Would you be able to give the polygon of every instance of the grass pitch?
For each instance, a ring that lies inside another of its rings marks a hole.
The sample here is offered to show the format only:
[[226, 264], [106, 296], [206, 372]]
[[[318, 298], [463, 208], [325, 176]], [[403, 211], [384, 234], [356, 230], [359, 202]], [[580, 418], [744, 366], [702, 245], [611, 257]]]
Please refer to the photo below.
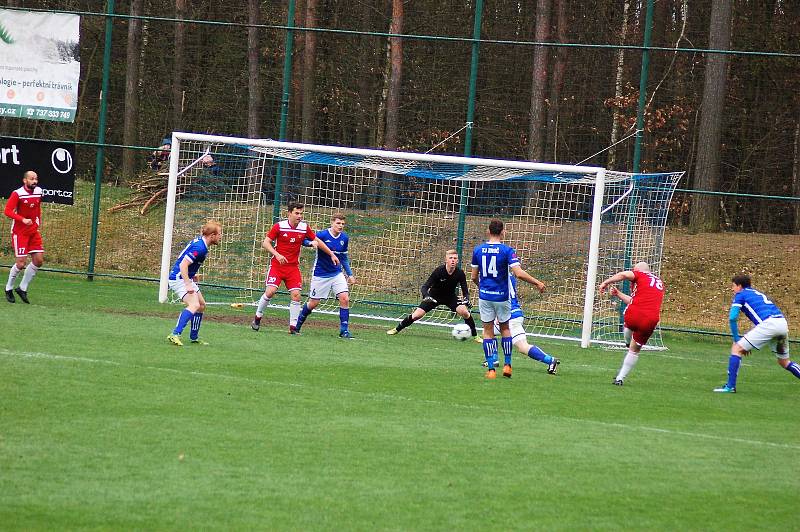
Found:
[[622, 389], [611, 385], [623, 352], [598, 349], [581, 350], [575, 344], [542, 342], [542, 348], [562, 359], [559, 376], [547, 376], [544, 365], [515, 354], [513, 379], [484, 380], [480, 345], [452, 340], [447, 329], [415, 326], [392, 338], [384, 333], [391, 324], [352, 323], [356, 341], [339, 340], [331, 318], [312, 314], [299, 338], [286, 335], [286, 311], [276, 310], [258, 334], [249, 329], [250, 310], [209, 307], [200, 335], [212, 345], [175, 347], [165, 341], [181, 308], [156, 304], [155, 285], [99, 278], [94, 281], [42, 272], [30, 287], [31, 305], [0, 303], [0, 529], [132, 529], [403, 530], [644, 530], [789, 530], [798, 527], [794, 509], [800, 485], [797, 457], [800, 450], [800, 382], [778, 366], [770, 353], [759, 352], [744, 361], [737, 395], [714, 395], [710, 389], [725, 382], [728, 342], [700, 337], [666, 336], [669, 352], [645, 354]]

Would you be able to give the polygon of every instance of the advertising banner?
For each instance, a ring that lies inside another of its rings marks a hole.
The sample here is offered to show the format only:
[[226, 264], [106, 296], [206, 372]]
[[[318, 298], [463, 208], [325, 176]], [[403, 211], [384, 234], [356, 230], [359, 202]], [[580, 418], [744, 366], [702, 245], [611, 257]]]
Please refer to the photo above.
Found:
[[11, 117], [68, 122], [73, 122], [76, 114], [79, 78], [80, 74], [79, 37], [80, 16], [68, 14], [31, 12], [0, 8], [0, 117]]
[[24, 171], [33, 170], [39, 175], [39, 186], [43, 189], [43, 202], [47, 202], [72, 205], [74, 201], [75, 162], [75, 145], [66, 143], [46, 141], [22, 140], [0, 138], [0, 197], [8, 198], [12, 191], [22, 186], [22, 179]]

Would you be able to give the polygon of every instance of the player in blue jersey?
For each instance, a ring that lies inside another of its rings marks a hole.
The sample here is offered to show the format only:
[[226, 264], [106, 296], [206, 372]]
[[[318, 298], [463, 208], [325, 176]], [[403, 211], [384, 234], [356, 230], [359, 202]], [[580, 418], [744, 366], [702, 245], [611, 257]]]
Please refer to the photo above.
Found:
[[[560, 359], [547, 354], [537, 346], [528, 343], [526, 334], [523, 326], [525, 317], [518, 298], [516, 277], [511, 273], [509, 276], [509, 288], [511, 307], [511, 311], [509, 325], [513, 344], [519, 352], [528, 356], [533, 359], [541, 362], [548, 366], [547, 372], [552, 375], [556, 374], [560, 363]], [[499, 324], [495, 320], [494, 329], [495, 335], [500, 334]], [[505, 364], [511, 365], [511, 356], [507, 354]], [[484, 360], [483, 364], [486, 368], [489, 364]], [[499, 361], [495, 361], [495, 367], [499, 365]]]
[[521, 267], [515, 250], [503, 243], [504, 231], [503, 222], [494, 218], [489, 224], [487, 242], [479, 245], [474, 249], [471, 263], [473, 283], [479, 286], [479, 309], [483, 327], [483, 346], [487, 367], [486, 378], [496, 379], [494, 365], [498, 352], [493, 323], [497, 320], [502, 338], [502, 346], [506, 362], [503, 368], [503, 376], [510, 379], [512, 374], [511, 359], [513, 344], [509, 323], [511, 316], [510, 285], [509, 276], [511, 271], [518, 278], [537, 287], [541, 293], [545, 291], [545, 284], [530, 275]]
[[349, 329], [349, 285], [355, 284], [355, 277], [349, 263], [348, 253], [349, 237], [344, 231], [346, 220], [344, 214], [336, 213], [331, 216], [331, 227], [327, 229], [317, 233], [317, 238], [323, 242], [339, 260], [339, 264], [334, 264], [331, 256], [319, 249], [314, 245], [317, 241], [304, 240], [303, 245], [316, 247], [316, 256], [313, 268], [308, 300], [303, 305], [294, 330], [294, 334], [299, 334], [302, 326], [308, 316], [319, 304], [321, 299], [328, 298], [331, 293], [335, 295], [339, 302], [340, 331], [339, 338], [352, 339]]
[[187, 324], [191, 322], [190, 331], [190, 339], [192, 343], [206, 344], [199, 339], [199, 330], [206, 303], [196, 281], [196, 276], [206, 257], [210, 246], [216, 245], [221, 241], [222, 233], [221, 225], [217, 221], [209, 220], [202, 226], [201, 235], [196, 237], [182, 250], [173, 266], [169, 276], [169, 287], [187, 307], [181, 312], [173, 332], [167, 338], [171, 343], [177, 346], [183, 346], [180, 336]]
[[[764, 294], [752, 288], [750, 275], [740, 274], [732, 278], [732, 289], [734, 296], [729, 315], [730, 327], [734, 342], [731, 349], [728, 367], [728, 381], [724, 386], [714, 389], [714, 392], [725, 393], [736, 393], [737, 378], [742, 356], [747, 356], [752, 349], [759, 349], [768, 343], [776, 355], [778, 364], [798, 378], [800, 378], [800, 365], [789, 360], [788, 333], [788, 324], [780, 309]], [[742, 310], [755, 326], [742, 336], [739, 335], [737, 320]]]

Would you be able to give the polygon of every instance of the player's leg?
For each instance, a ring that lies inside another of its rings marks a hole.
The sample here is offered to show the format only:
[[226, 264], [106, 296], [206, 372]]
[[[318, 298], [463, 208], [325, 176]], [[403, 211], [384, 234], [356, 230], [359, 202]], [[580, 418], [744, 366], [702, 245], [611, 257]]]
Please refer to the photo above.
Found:
[[510, 319], [509, 325], [511, 332], [513, 342], [518, 351], [534, 360], [541, 362], [548, 366], [548, 374], [556, 374], [560, 363], [559, 359], [548, 354], [537, 346], [529, 343], [524, 328], [524, 317]]
[[199, 331], [206, 305], [204, 298], [201, 292], [198, 290], [194, 295], [197, 297], [186, 307], [193, 312], [193, 316], [191, 320], [190, 333], [190, 340], [194, 343], [201, 343], [199, 339]]
[[[295, 328], [295, 333], [300, 334], [301, 329], [304, 323], [307, 318], [319, 304], [320, 299], [315, 297], [310, 297], [305, 303], [302, 307], [299, 315], [297, 321]], [[313, 279], [312, 282], [313, 285]]]
[[251, 324], [251, 328], [256, 331], [259, 331], [261, 320], [264, 314], [265, 309], [269, 306], [271, 299], [277, 291], [277, 289], [281, 281], [280, 271], [276, 267], [274, 270], [271, 265], [267, 272], [265, 280], [265, 291], [260, 298], [258, 302], [254, 318]]
[[613, 381], [614, 385], [622, 386], [625, 379], [638, 362], [641, 349], [646, 343], [654, 330], [657, 323], [644, 317], [626, 312], [624, 320], [624, 327], [631, 331], [631, 339], [619, 370]]
[[349, 313], [350, 315], [349, 305], [350, 301], [349, 296], [349, 291], [345, 291], [337, 294], [337, 298], [339, 302], [339, 309], [340, 327], [339, 338], [352, 339], [353, 337], [349, 330]]
[[728, 363], [728, 378], [726, 384], [721, 387], [714, 389], [714, 392], [723, 393], [736, 393], [738, 374], [740, 367], [742, 357], [746, 356], [754, 349], [759, 349], [773, 340], [776, 330], [772, 327], [771, 320], [766, 320], [751, 329], [736, 342], [732, 344], [731, 351]]
[[[499, 320], [497, 304], [494, 302], [479, 299], [479, 311], [481, 320], [483, 323], [483, 341], [482, 343], [487, 370], [485, 378], [492, 379], [496, 378], [495, 362], [498, 357], [497, 341], [495, 337], [494, 326], [495, 319]], [[508, 320], [508, 316], [506, 316], [506, 321]]]
[[420, 319], [428, 312], [436, 308], [437, 304], [427, 300], [423, 300], [413, 312], [407, 316], [394, 328], [387, 331], [387, 334], [392, 335], [396, 334], [409, 326], [414, 322]]
[[302, 306], [301, 300], [302, 278], [299, 268], [295, 266], [286, 272], [284, 279], [285, 284], [291, 298], [289, 308], [289, 334], [296, 334], [296, 328], [297, 322]]
[[15, 299], [13, 291], [15, 280], [18, 275], [25, 267], [27, 259], [27, 238], [23, 235], [12, 233], [12, 244], [15, 254], [15, 263], [10, 269], [5, 289], [6, 300], [10, 303], [14, 303]]
[[512, 368], [513, 340], [509, 325], [509, 319], [504, 322], [500, 322], [498, 317], [498, 324], [501, 335], [501, 343], [504, 355], [503, 377], [511, 378], [512, 374]]
[[30, 303], [27, 296], [28, 286], [44, 262], [44, 251], [40, 232], [37, 231], [29, 236], [27, 244], [27, 250], [31, 257], [31, 260], [25, 269], [22, 279], [19, 286], [15, 291], [25, 303]]
[[[792, 361], [789, 355], [788, 332], [788, 324], [785, 325], [786, 331], [785, 335], [781, 329], [775, 339], [773, 346], [773, 350], [776, 356], [777, 363], [800, 380], [800, 364]], [[781, 324], [781, 328], [783, 328], [783, 324]], [[783, 319], [784, 323], [787, 320]]]
[[781, 350], [780, 340], [778, 343], [776, 351], [777, 361], [779, 365], [791, 373], [800, 380], [800, 364], [792, 361], [789, 357], [788, 347], [788, 343], [784, 338], [783, 343], [785, 352], [781, 353], [780, 348]]
[[296, 326], [302, 308], [301, 297], [301, 293], [300, 289], [296, 288], [290, 291], [290, 296], [291, 298], [289, 306], [289, 334], [296, 334]]
[[[182, 278], [169, 281], [169, 288], [183, 301], [186, 306], [181, 312], [171, 335], [167, 337], [170, 342], [179, 346], [183, 345], [180, 337], [187, 324], [191, 321], [194, 315], [194, 310], [199, 306], [196, 300], [198, 296], [196, 283], [192, 282], [187, 288]], [[195, 291], [192, 293], [188, 292], [189, 288]]]

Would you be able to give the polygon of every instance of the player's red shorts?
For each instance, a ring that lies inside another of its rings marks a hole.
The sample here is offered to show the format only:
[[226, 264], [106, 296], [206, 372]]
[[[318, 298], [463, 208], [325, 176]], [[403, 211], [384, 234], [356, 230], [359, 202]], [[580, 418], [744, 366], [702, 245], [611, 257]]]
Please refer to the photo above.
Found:
[[302, 288], [302, 276], [298, 264], [288, 265], [277, 265], [271, 264], [267, 272], [265, 285], [279, 287], [282, 281], [288, 290], [298, 290]]
[[16, 257], [25, 257], [29, 254], [34, 253], [42, 253], [44, 252], [41, 234], [37, 229], [36, 231], [12, 232], [11, 236], [13, 249]]
[[658, 316], [652, 316], [641, 313], [634, 307], [627, 307], [624, 314], [624, 323], [625, 327], [631, 330], [633, 339], [641, 346], [645, 345], [651, 336], [659, 322]]

